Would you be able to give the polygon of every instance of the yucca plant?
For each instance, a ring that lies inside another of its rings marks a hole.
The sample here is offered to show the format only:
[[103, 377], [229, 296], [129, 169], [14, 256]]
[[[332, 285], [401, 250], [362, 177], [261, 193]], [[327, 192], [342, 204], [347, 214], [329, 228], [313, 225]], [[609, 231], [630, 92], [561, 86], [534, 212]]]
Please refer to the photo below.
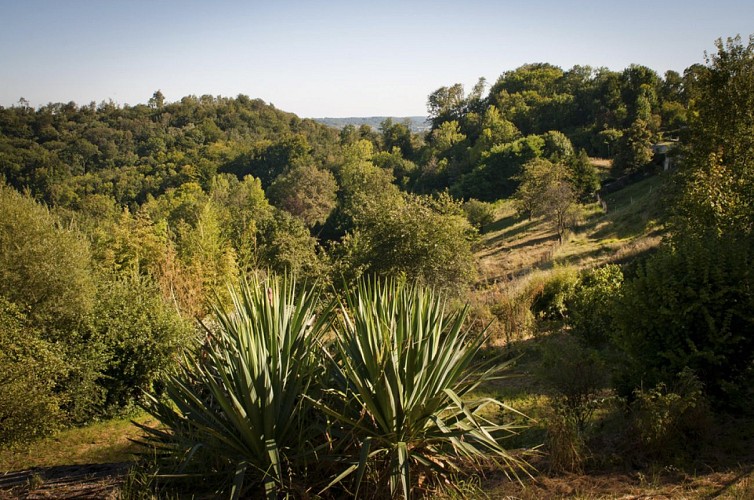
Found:
[[485, 339], [484, 334], [473, 335], [462, 330], [466, 309], [447, 314], [444, 300], [432, 291], [400, 281], [361, 280], [354, 291], [345, 292], [336, 328], [335, 351], [332, 361], [334, 387], [323, 400], [314, 403], [341, 426], [342, 433], [338, 438], [350, 442], [352, 462], [330, 485], [353, 480], [356, 496], [366, 477], [371, 479], [370, 497], [385, 495], [409, 498], [419, 483], [446, 480], [483, 460], [493, 459], [510, 475], [527, 470], [528, 465], [510, 454], [498, 443], [498, 436], [516, 433], [515, 425], [496, 425], [480, 414], [487, 405], [508, 408], [500, 402], [488, 398], [466, 402], [466, 397], [480, 384], [497, 376], [505, 364], [491, 359], [482, 366], [473, 364]]
[[151, 398], [145, 409], [161, 423], [158, 428], [142, 427], [148, 433], [144, 443], [155, 448], [161, 468], [160, 475], [170, 477], [188, 477], [216, 487], [216, 491], [225, 491], [235, 498], [252, 488], [263, 486], [268, 498], [276, 498], [280, 491], [294, 491], [304, 481], [298, 473], [304, 470], [322, 432], [311, 432], [312, 411], [303, 395], [317, 396], [317, 382], [322, 366], [318, 340], [330, 321], [330, 308], [319, 309], [319, 294], [316, 289], [297, 287], [294, 279], [272, 275], [264, 281], [255, 277], [230, 293], [234, 308], [228, 313], [219, 305], [215, 306], [214, 316], [217, 327], [212, 329], [204, 346], [187, 354], [177, 372], [166, 380], [166, 401]]

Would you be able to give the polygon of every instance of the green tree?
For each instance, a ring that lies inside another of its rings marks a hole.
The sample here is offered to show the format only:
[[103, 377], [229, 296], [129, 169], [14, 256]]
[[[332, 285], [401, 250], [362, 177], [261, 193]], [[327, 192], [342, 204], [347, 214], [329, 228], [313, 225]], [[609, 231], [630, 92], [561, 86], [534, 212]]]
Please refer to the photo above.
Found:
[[58, 221], [47, 209], [9, 187], [0, 184], [0, 249], [0, 295], [15, 306], [28, 320], [30, 328], [39, 333], [29, 335], [29, 345], [21, 344], [17, 348], [28, 351], [38, 339], [51, 351], [66, 360], [67, 370], [61, 375], [54, 370], [47, 374], [58, 377], [53, 381], [60, 405], [70, 424], [89, 420], [93, 415], [103, 393], [96, 383], [105, 361], [101, 339], [92, 330], [90, 320], [96, 298], [89, 246], [83, 235], [73, 230], [61, 227]]
[[451, 189], [454, 194], [466, 198], [476, 198], [483, 201], [492, 201], [512, 195], [518, 185], [517, 176], [521, 173], [522, 165], [531, 160], [542, 156], [544, 145], [544, 141], [541, 136], [533, 135], [516, 140], [512, 143], [495, 146], [488, 151], [483, 153], [480, 164], [467, 174], [461, 176]]
[[680, 195], [677, 206], [678, 222], [687, 232], [697, 228], [712, 228], [720, 233], [735, 234], [751, 234], [754, 220], [754, 113], [754, 37], [750, 37], [748, 44], [742, 43], [740, 36], [726, 41], [717, 40], [717, 52], [709, 56], [706, 69], [698, 71], [692, 94], [693, 103], [688, 141], [682, 152], [678, 180]]
[[483, 153], [495, 146], [512, 142], [520, 138], [521, 134], [514, 124], [508, 120], [504, 119], [496, 106], [491, 105], [485, 110], [482, 122], [482, 129], [479, 137], [472, 148], [471, 155], [471, 159], [472, 163], [478, 163]]
[[282, 210], [276, 210], [272, 219], [265, 223], [261, 231], [262, 239], [259, 250], [260, 260], [260, 265], [271, 269], [281, 274], [287, 273], [306, 278], [318, 278], [327, 272], [325, 263], [321, 257], [317, 240], [311, 236], [308, 230], [301, 220]]
[[463, 112], [466, 103], [463, 86], [457, 83], [449, 87], [441, 87], [428, 96], [427, 107], [429, 118], [431, 120], [433, 129], [439, 127], [443, 122], [448, 121], [457, 120]]
[[339, 202], [338, 211], [333, 218], [340, 227], [339, 229], [344, 232], [353, 227], [353, 215], [371, 198], [377, 194], [381, 197], [397, 198], [399, 194], [399, 189], [394, 183], [392, 172], [375, 166], [372, 162], [374, 151], [373, 145], [368, 141], [363, 139], [355, 144], [345, 148], [343, 163], [336, 170], [340, 190], [338, 194]]
[[179, 256], [183, 265], [190, 274], [194, 278], [201, 284], [201, 296], [205, 302], [200, 310], [193, 312], [193, 316], [202, 318], [209, 313], [209, 306], [207, 302], [213, 293], [219, 293], [224, 299], [224, 292], [229, 286], [237, 281], [237, 268], [235, 260], [235, 253], [221, 225], [219, 209], [210, 199], [201, 208], [196, 223], [192, 226], [185, 224], [180, 224], [177, 228], [177, 247]]
[[578, 154], [569, 158], [566, 164], [573, 187], [578, 197], [582, 201], [586, 201], [593, 197], [600, 187], [600, 182], [597, 169], [592, 163], [583, 148]]
[[520, 132], [513, 123], [505, 119], [493, 104], [486, 109], [482, 124], [484, 130], [489, 130], [489, 136], [490, 146], [512, 142], [521, 136]]
[[624, 172], [634, 172], [647, 165], [651, 162], [653, 155], [652, 144], [653, 146], [653, 134], [647, 121], [640, 119], [636, 119], [624, 133], [619, 141], [614, 162], [617, 169]]
[[234, 176], [227, 174], [222, 174], [214, 178], [210, 196], [215, 203], [220, 208], [221, 224], [229, 238], [235, 251], [239, 267], [242, 274], [248, 274], [256, 265], [259, 257], [257, 253], [261, 229], [272, 219], [274, 209], [269, 203], [262, 188], [260, 180], [248, 175], [241, 182]]
[[151, 97], [148, 102], [150, 107], [155, 109], [160, 110], [164, 107], [165, 103], [165, 98], [161, 90], [156, 90]]
[[433, 130], [431, 135], [433, 147], [440, 153], [448, 152], [453, 146], [462, 142], [466, 139], [466, 136], [461, 132], [459, 123], [454, 120], [446, 121]]
[[404, 275], [427, 285], [458, 292], [464, 289], [472, 280], [476, 271], [471, 245], [476, 232], [468, 221], [459, 203], [446, 195], [436, 198], [404, 194], [399, 197], [374, 196], [365, 200], [354, 215], [354, 231], [346, 240], [342, 252], [350, 259], [346, 264], [352, 276], [366, 272], [386, 276]]
[[393, 123], [391, 118], [386, 118], [380, 125], [380, 130], [382, 134], [383, 151], [389, 152], [396, 148], [398, 148], [402, 156], [406, 158], [413, 158], [415, 154], [415, 143], [410, 130], [410, 122], [407, 120], [402, 123]]
[[308, 164], [295, 167], [276, 178], [270, 186], [268, 192], [270, 199], [274, 205], [301, 219], [307, 226], [312, 227], [318, 224], [323, 224], [335, 207], [338, 185], [333, 175], [328, 171], [320, 169], [313, 165]]
[[567, 230], [575, 224], [578, 217], [578, 205], [575, 191], [569, 177], [567, 168], [562, 163], [553, 163], [543, 158], [538, 158], [525, 164], [519, 178], [520, 184], [514, 196], [519, 213], [526, 214], [529, 218], [543, 216], [554, 225], [559, 241], [561, 244]]
[[376, 166], [392, 174], [400, 186], [407, 187], [411, 179], [415, 174], [417, 170], [417, 165], [411, 161], [404, 158], [399, 148], [395, 147], [389, 152], [386, 151], [375, 154], [372, 158], [372, 163]]
[[544, 141], [543, 157], [544, 156], [552, 161], [565, 161], [574, 154], [573, 146], [569, 138], [564, 134], [556, 130], [552, 130], [545, 133], [541, 136]]

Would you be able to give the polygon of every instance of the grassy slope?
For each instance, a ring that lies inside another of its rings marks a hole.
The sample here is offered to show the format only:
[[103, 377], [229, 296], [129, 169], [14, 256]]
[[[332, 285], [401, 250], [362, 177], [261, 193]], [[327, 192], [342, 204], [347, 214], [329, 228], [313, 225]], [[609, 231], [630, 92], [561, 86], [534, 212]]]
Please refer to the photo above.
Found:
[[[529, 220], [517, 217], [510, 201], [499, 202], [496, 221], [487, 228], [478, 247], [481, 275], [476, 292], [487, 305], [503, 289], [520, 289], [530, 277], [544, 275], [557, 266], [592, 267], [609, 262], [624, 262], [659, 245], [662, 239], [662, 228], [659, 220], [662, 214], [662, 187], [665, 177], [661, 174], [636, 183], [606, 197], [606, 212], [598, 202], [585, 207], [583, 221], [563, 245], [559, 245], [555, 231], [543, 220]], [[658, 467], [647, 470], [592, 470], [589, 474], [549, 473], [546, 459], [533, 459], [540, 471], [533, 480], [525, 481], [525, 487], [507, 480], [493, 471], [477, 485], [483, 490], [475, 493], [490, 498], [518, 498], [527, 499], [550, 498], [754, 498], [754, 465], [729, 464], [701, 471], [681, 471], [672, 467]], [[539, 347], [542, 339], [528, 338], [516, 342], [513, 349], [522, 355], [511, 374], [512, 378], [483, 387], [478, 395], [496, 397], [532, 417], [531, 428], [508, 442], [507, 447], [532, 447], [544, 441], [549, 396], [535, 375], [540, 360]]]
[[478, 252], [483, 280], [489, 283], [504, 279], [508, 280], [523, 276], [537, 269], [548, 269], [556, 265], [570, 264], [580, 267], [591, 267], [611, 261], [620, 261], [656, 246], [661, 241], [659, 219], [661, 212], [661, 200], [659, 195], [664, 176], [656, 176], [644, 180], [606, 197], [606, 213], [598, 202], [585, 206], [583, 220], [563, 245], [558, 244], [557, 235], [552, 226], [542, 219], [528, 220], [517, 216], [511, 202], [507, 200], [498, 203], [498, 220], [486, 228]]

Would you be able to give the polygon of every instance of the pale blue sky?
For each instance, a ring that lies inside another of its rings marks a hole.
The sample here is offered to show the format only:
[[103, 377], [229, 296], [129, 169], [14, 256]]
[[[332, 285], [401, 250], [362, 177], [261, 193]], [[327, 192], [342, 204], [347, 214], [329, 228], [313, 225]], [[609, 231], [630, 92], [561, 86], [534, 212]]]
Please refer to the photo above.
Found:
[[425, 115], [427, 95], [441, 86], [460, 82], [469, 90], [481, 75], [491, 83], [503, 72], [529, 62], [548, 62], [567, 69], [577, 64], [621, 70], [632, 63], [643, 64], [663, 73], [669, 69], [679, 71], [704, 60], [704, 50], [713, 51], [715, 38], [754, 33], [754, 1], [710, 0], [609, 2], [605, 0], [453, 1], [286, 1], [0, 0], [0, 106], [11, 106], [24, 96], [34, 107], [47, 103], [73, 101], [82, 104], [110, 99], [120, 104], [144, 103], [159, 88], [170, 102], [189, 94], [234, 96], [241, 93], [273, 103], [277, 107], [304, 117], [393, 115]]

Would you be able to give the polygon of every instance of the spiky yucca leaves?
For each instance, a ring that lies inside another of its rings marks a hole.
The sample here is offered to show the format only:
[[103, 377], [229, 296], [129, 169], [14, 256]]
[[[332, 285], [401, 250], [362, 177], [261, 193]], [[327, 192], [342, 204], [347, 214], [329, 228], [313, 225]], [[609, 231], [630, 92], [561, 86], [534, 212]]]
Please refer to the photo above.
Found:
[[421, 480], [446, 479], [482, 459], [495, 458], [506, 472], [515, 475], [529, 466], [507, 453], [494, 436], [515, 433], [514, 425], [497, 425], [479, 415], [482, 408], [491, 405], [508, 408], [491, 398], [468, 403], [463, 398], [483, 382], [497, 376], [505, 364], [490, 362], [474, 370], [472, 365], [485, 337], [461, 331], [466, 309], [446, 315], [444, 300], [430, 290], [393, 280], [384, 281], [360, 281], [356, 290], [345, 293], [336, 330], [336, 354], [333, 361], [335, 387], [317, 406], [341, 425], [344, 433], [341, 439], [351, 439], [353, 462], [331, 485], [354, 473], [356, 494], [365, 477], [374, 478], [369, 496], [384, 495], [409, 497]]
[[214, 312], [218, 328], [212, 332], [203, 349], [187, 354], [179, 370], [166, 381], [167, 403], [152, 398], [146, 408], [162, 425], [157, 429], [143, 428], [149, 433], [145, 443], [156, 448], [164, 472], [175, 475], [186, 474], [237, 497], [249, 488], [263, 484], [268, 498], [277, 498], [278, 492], [301, 486], [302, 478], [295, 475], [306, 470], [306, 463], [316, 446], [315, 440], [322, 432], [311, 432], [311, 408], [302, 395], [317, 397], [315, 387], [323, 366], [317, 341], [330, 321], [331, 307], [318, 311], [319, 292], [315, 289], [297, 288], [293, 279], [271, 275], [266, 281], [255, 278], [242, 284], [240, 291], [232, 291], [233, 311], [227, 312], [217, 305]]

